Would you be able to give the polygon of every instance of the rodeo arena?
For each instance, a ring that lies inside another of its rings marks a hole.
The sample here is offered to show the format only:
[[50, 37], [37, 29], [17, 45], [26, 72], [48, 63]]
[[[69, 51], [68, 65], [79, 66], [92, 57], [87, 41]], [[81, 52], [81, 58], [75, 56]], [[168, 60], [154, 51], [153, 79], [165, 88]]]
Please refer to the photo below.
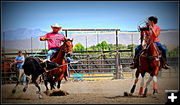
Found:
[[[26, 104], [32, 103], [33, 104], [103, 104], [146, 104], [144, 103], [153, 104], [164, 104], [166, 101], [165, 94], [165, 90], [178, 90], [179, 68], [178, 64], [179, 60], [179, 56], [171, 56], [171, 54], [167, 54], [168, 63], [170, 67], [169, 69], [164, 69], [158, 65], [157, 85], [158, 86], [154, 87], [154, 79], [149, 80], [150, 76], [151, 77], [149, 72], [146, 72], [144, 78], [139, 74], [137, 79], [136, 75], [138, 70], [130, 68], [130, 64], [133, 62], [135, 47], [133, 46], [131, 48], [127, 49], [120, 48], [119, 45], [123, 40], [124, 36], [128, 34], [129, 36], [129, 42], [133, 44], [136, 40], [141, 45], [140, 37], [142, 33], [140, 31], [132, 32], [123, 32], [119, 29], [61, 29], [67, 39], [63, 42], [62, 46], [52, 62], [62, 62], [58, 64], [51, 64], [51, 62], [43, 61], [47, 56], [47, 51], [41, 53], [42, 49], [47, 49], [47, 41], [40, 41], [39, 38], [32, 38], [24, 44], [27, 44], [32, 48], [28, 49], [22, 49], [20, 48], [14, 51], [6, 51], [6, 46], [2, 47], [1, 70], [1, 103]], [[101, 37], [105, 36], [106, 35], [114, 41], [115, 47], [108, 50], [99, 49], [98, 51], [88, 50], [89, 42], [93, 41], [97, 44], [102, 42]], [[18, 53], [19, 50], [21, 50], [25, 59], [24, 65], [23, 66], [25, 74], [22, 78], [20, 82], [18, 82], [18, 77], [17, 64], [13, 62]], [[74, 43], [80, 43], [75, 39], [76, 35], [80, 35], [81, 41], [83, 41], [85, 45], [85, 51], [73, 51]], [[161, 31], [161, 34], [166, 33], [170, 35], [176, 31], [167, 30], [165, 31]], [[65, 56], [70, 53], [70, 57], [73, 61], [68, 63]], [[150, 62], [143, 65], [143, 61], [139, 68], [145, 65], [151, 65], [154, 63]], [[2, 42], [2, 46], [7, 44], [7, 42], [3, 40]], [[48, 72], [50, 77], [46, 77], [44, 72]], [[38, 49], [34, 49], [33, 46], [38, 46]], [[34, 44], [35, 41], [39, 41], [37, 45]], [[157, 60], [156, 58], [154, 59], [158, 62], [161, 60]], [[90, 36], [94, 36], [93, 38], [88, 37]], [[65, 74], [68, 79], [65, 79]], [[165, 39], [168, 41], [173, 41], [171, 40]], [[153, 72], [153, 68], [149, 67], [151, 68]]]

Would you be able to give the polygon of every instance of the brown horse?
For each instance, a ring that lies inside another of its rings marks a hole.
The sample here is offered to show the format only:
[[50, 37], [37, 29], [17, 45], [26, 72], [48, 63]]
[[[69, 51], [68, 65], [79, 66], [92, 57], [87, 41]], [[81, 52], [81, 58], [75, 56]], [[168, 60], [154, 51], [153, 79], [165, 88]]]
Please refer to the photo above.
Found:
[[18, 73], [17, 68], [17, 64], [16, 63], [12, 63], [12, 61], [10, 60], [2, 60], [1, 64], [2, 70], [1, 69], [2, 75], [2, 77], [4, 77], [3, 79], [3, 83], [7, 82], [11, 82], [9, 81], [13, 78], [11, 78], [14, 74], [13, 74], [10, 72], [15, 72], [15, 75]]
[[60, 65], [59, 67], [53, 70], [51, 70], [49, 71], [49, 75], [51, 79], [54, 77], [56, 78], [52, 80], [55, 82], [58, 82], [57, 88], [60, 88], [61, 81], [63, 78], [63, 77], [67, 76], [67, 66], [68, 66], [66, 61], [65, 60], [65, 54], [68, 53], [72, 53], [73, 43], [72, 45], [73, 40], [67, 39], [66, 38], [63, 44], [60, 48], [59, 53], [58, 51], [56, 57], [53, 57], [51, 60], [51, 61]]
[[153, 94], [154, 94], [158, 93], [157, 88], [157, 78], [158, 72], [161, 68], [160, 55], [161, 55], [158, 48], [155, 44], [150, 35], [149, 28], [147, 27], [145, 28], [140, 28], [141, 38], [141, 47], [142, 49], [138, 55], [137, 55], [139, 59], [139, 66], [137, 68], [135, 75], [136, 78], [133, 87], [131, 88], [130, 95], [132, 95], [133, 94], [136, 86], [136, 84], [138, 81], [139, 74], [141, 74], [142, 78], [141, 85], [140, 83], [139, 95], [142, 95], [143, 91], [144, 83], [144, 77], [146, 72], [150, 74], [148, 81], [146, 83], [144, 92], [143, 96], [147, 96], [148, 86], [152, 80], [154, 81], [153, 86]]

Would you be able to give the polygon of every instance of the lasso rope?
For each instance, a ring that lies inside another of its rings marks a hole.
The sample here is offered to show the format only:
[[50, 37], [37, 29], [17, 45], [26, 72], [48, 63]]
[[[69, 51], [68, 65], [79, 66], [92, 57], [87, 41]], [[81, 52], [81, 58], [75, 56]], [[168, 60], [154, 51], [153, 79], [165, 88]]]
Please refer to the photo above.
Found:
[[74, 72], [75, 70], [76, 74], [78, 74], [73, 67], [72, 67], [71, 63], [65, 63], [67, 64], [59, 65], [58, 67], [51, 69], [48, 70], [48, 72], [51, 71], [53, 71], [60, 67], [70, 64], [70, 65], [72, 68]]
[[40, 43], [40, 45], [38, 49], [33, 56], [33, 57], [36, 56], [42, 45], [42, 43]]

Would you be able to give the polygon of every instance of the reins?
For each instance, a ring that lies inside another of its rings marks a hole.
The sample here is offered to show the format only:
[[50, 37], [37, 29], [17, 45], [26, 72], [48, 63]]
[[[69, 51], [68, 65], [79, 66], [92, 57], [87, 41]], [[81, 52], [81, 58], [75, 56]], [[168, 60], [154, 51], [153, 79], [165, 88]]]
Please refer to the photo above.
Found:
[[[145, 49], [142, 50], [148, 49], [150, 47], [150, 45], [154, 43], [154, 41], [151, 41], [149, 44], [146, 43], [146, 46]], [[159, 53], [158, 50], [156, 49], [157, 48], [157, 46], [155, 46], [155, 51], [156, 51], [157, 55], [159, 55]], [[160, 56], [152, 56], [152, 57], [155, 57], [157, 61], [160, 58]], [[147, 39], [143, 38], [142, 40], [145, 40], [146, 42], [150, 40], [150, 38]], [[142, 55], [143, 53], [139, 54]], [[149, 37], [150, 35], [147, 36]], [[143, 51], [142, 51], [143, 52]], [[151, 57], [151, 56], [150, 57]]]

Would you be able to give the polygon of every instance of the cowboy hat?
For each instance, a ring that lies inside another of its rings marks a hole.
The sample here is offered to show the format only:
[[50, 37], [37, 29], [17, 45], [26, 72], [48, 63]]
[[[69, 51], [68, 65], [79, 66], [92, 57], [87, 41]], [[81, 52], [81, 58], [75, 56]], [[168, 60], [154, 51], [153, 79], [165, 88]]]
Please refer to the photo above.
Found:
[[57, 23], [53, 25], [50, 26], [53, 28], [61, 28], [61, 25], [60, 27]]

